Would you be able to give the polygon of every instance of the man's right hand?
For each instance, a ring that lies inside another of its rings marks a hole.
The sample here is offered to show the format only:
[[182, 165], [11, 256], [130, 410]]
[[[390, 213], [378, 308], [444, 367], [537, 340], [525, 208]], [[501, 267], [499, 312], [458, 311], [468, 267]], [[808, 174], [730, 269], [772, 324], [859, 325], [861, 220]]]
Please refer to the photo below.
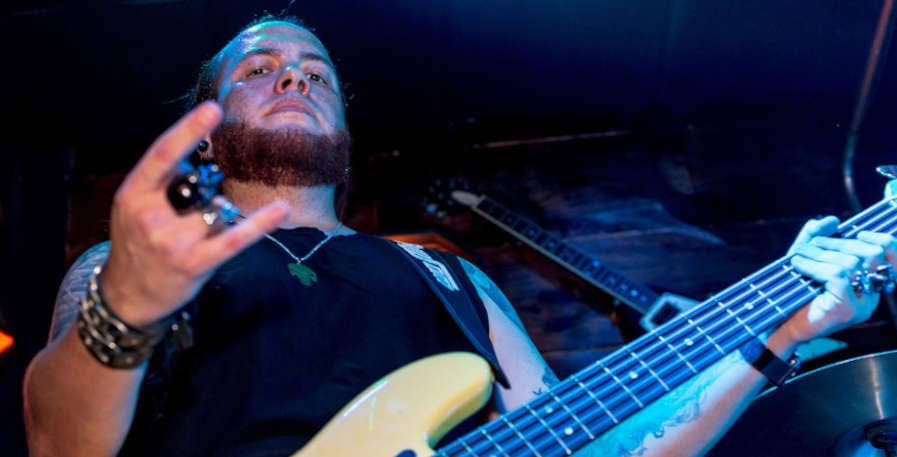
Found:
[[287, 206], [281, 203], [272, 203], [219, 233], [213, 233], [198, 212], [178, 214], [171, 205], [166, 194], [167, 185], [175, 178], [178, 163], [221, 121], [222, 110], [212, 101], [198, 106], [160, 136], [150, 147], [116, 192], [111, 212], [109, 256], [102, 277], [102, 286], [109, 306], [129, 324], [139, 326], [154, 322], [172, 313], [196, 295], [216, 267], [276, 228], [287, 215]]

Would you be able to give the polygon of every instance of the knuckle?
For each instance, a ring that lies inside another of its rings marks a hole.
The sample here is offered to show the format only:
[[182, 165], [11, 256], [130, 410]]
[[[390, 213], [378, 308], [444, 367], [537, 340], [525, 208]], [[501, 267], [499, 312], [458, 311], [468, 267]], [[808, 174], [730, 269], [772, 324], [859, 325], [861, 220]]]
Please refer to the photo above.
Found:
[[181, 264], [181, 268], [184, 273], [191, 277], [196, 277], [200, 276], [205, 273], [205, 269], [204, 265], [200, 263], [197, 256], [192, 256]]
[[138, 226], [146, 232], [152, 232], [157, 220], [157, 216], [156, 212], [150, 209], [146, 209], [139, 211], [133, 216]]

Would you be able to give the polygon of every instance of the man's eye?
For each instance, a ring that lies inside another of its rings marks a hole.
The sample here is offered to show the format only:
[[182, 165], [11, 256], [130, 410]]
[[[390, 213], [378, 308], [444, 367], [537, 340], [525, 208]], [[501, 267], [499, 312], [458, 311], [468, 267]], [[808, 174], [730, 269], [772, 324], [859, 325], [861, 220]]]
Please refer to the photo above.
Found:
[[321, 82], [326, 83], [326, 82], [322, 76], [316, 73], [308, 73], [307, 76], [310, 81], [317, 82]]
[[256, 68], [254, 68], [250, 70], [247, 74], [248, 77], [256, 76], [264, 74], [267, 72], [264, 68], [260, 67]]

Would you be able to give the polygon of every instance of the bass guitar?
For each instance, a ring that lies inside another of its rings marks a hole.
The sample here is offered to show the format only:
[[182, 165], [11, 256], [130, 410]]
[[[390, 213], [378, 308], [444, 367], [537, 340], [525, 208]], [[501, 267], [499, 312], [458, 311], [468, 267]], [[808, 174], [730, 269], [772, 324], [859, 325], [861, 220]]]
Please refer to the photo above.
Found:
[[[368, 388], [345, 407], [294, 457], [324, 456], [328, 457], [507, 456], [553, 457], [572, 454], [640, 410], [760, 334], [772, 329], [824, 290], [824, 286], [797, 273], [786, 255], [567, 378], [522, 406], [436, 449], [431, 448], [454, 426], [483, 406], [491, 396], [492, 378], [487, 362], [472, 354], [454, 353], [435, 356], [407, 365]], [[853, 239], [861, 230], [897, 233], [897, 206], [890, 197], [840, 225], [836, 236]]]

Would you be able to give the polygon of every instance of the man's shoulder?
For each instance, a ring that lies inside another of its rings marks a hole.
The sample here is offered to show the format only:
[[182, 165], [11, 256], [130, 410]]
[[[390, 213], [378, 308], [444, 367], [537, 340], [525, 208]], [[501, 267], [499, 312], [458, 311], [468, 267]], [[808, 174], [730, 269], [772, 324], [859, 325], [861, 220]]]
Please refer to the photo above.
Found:
[[73, 321], [82, 298], [86, 289], [87, 282], [95, 267], [104, 263], [108, 257], [110, 242], [104, 241], [89, 248], [76, 259], [65, 275], [60, 285], [55, 302], [50, 333], [51, 340], [59, 336]]

